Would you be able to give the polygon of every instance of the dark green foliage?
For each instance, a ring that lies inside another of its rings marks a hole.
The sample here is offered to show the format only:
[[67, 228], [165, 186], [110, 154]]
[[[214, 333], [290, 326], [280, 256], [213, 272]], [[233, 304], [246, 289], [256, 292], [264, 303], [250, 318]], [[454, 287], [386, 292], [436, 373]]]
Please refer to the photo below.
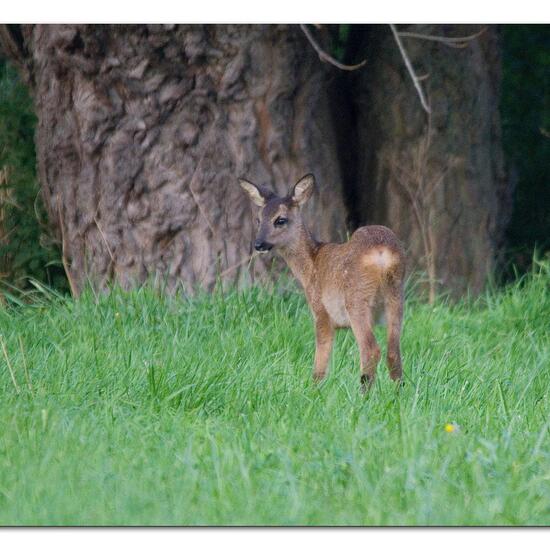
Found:
[[532, 251], [536, 246], [542, 254], [550, 249], [550, 96], [549, 92], [550, 76], [550, 25], [505, 25], [503, 31], [503, 75], [501, 109], [503, 129], [503, 146], [510, 166], [517, 180], [513, 208], [513, 213], [508, 233], [508, 245], [510, 249], [511, 261], [521, 271], [527, 269], [532, 257]]
[[331, 25], [331, 53], [339, 62], [344, 62], [346, 52], [347, 44], [350, 32], [350, 24]]
[[47, 235], [45, 226], [46, 216], [40, 200], [35, 164], [34, 130], [36, 122], [31, 99], [25, 86], [21, 83], [15, 70], [0, 58], [0, 170], [7, 168], [7, 183], [1, 191], [0, 204], [4, 218], [0, 243], [0, 280], [23, 290], [29, 286], [29, 279], [35, 279], [61, 289], [66, 288], [66, 281], [59, 257], [59, 250]]

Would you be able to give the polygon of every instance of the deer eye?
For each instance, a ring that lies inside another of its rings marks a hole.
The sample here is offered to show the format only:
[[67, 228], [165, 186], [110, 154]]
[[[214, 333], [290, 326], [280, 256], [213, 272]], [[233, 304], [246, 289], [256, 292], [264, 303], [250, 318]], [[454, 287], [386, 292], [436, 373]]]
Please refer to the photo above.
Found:
[[274, 221], [274, 226], [279, 227], [286, 225], [288, 223], [288, 219], [284, 217], [280, 216]]

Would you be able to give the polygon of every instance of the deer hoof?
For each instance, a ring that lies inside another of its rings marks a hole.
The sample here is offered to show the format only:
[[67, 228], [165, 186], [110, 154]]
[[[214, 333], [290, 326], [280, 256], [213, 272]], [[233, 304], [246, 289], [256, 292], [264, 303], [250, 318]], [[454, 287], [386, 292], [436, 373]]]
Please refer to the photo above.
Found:
[[371, 377], [370, 376], [366, 374], [362, 374], [360, 378], [361, 388], [362, 393], [364, 394], [369, 390], [372, 385], [373, 381]]

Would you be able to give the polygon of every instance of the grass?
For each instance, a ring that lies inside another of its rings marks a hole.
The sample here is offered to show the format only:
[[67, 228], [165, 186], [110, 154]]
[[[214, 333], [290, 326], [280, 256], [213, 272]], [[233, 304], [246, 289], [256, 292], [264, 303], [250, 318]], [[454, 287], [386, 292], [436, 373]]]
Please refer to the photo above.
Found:
[[403, 344], [406, 385], [397, 392], [381, 363], [377, 383], [367, 397], [359, 392], [358, 354], [350, 332], [339, 333], [328, 380], [319, 388], [309, 379], [314, 348], [312, 325], [304, 299], [299, 293], [254, 289], [192, 298], [160, 296], [148, 288], [128, 293], [115, 291], [96, 300], [90, 292], [77, 301], [56, 296], [0, 310], [0, 393], [0, 525], [455, 525], [550, 525], [550, 284], [550, 269], [542, 264], [533, 275], [504, 290], [491, 292], [476, 301], [430, 306], [408, 299]]

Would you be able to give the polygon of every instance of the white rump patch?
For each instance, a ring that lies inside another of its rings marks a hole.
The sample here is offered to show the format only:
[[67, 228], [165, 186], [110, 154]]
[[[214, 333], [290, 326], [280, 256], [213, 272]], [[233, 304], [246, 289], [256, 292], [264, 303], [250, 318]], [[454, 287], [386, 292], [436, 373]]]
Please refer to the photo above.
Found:
[[397, 258], [395, 253], [385, 247], [376, 247], [366, 253], [363, 258], [363, 262], [365, 266], [374, 266], [378, 267], [383, 270], [387, 270], [397, 262]]

